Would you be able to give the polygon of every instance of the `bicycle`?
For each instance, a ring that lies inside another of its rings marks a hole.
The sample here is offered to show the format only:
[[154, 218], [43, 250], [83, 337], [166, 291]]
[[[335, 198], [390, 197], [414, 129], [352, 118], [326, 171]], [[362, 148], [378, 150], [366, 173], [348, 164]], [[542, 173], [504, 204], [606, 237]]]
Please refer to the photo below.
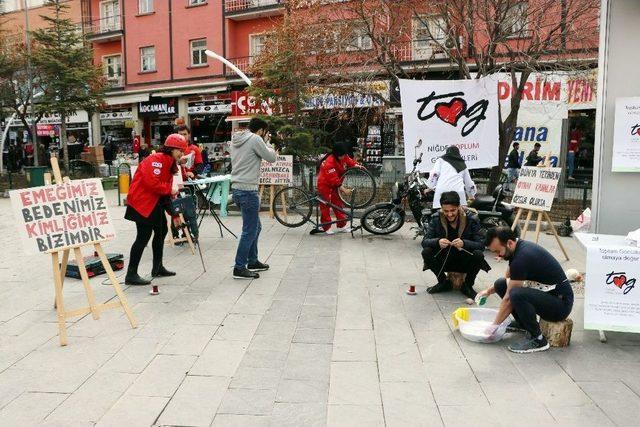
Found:
[[[319, 228], [332, 225], [344, 221], [349, 222], [352, 237], [354, 237], [354, 232], [361, 229], [361, 225], [354, 226], [354, 211], [356, 208], [356, 190], [352, 191], [349, 201], [348, 210], [325, 200], [317, 194], [311, 194], [301, 188], [295, 187], [285, 187], [275, 193], [272, 203], [272, 210], [277, 221], [283, 225], [290, 228], [296, 228], [308, 223], [313, 224], [315, 228]], [[320, 203], [324, 204], [345, 215], [345, 219], [340, 221], [336, 220], [324, 223], [320, 222], [319, 215], [319, 207]], [[311, 218], [314, 206], [316, 211], [315, 221]]]

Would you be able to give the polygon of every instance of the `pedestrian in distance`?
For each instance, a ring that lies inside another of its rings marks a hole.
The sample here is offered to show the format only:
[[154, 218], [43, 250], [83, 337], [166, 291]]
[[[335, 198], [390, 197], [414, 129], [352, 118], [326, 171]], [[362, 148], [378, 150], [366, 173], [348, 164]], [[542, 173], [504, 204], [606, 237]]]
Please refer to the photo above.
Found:
[[513, 189], [518, 178], [521, 167], [520, 155], [518, 142], [514, 142], [512, 146], [512, 150], [509, 154], [507, 164], [508, 182], [507, 186], [511, 189]]
[[539, 155], [539, 152], [541, 148], [541, 144], [539, 143], [535, 143], [534, 146], [533, 150], [530, 152], [526, 158], [526, 161], [525, 166], [537, 166], [545, 159]]
[[171, 214], [171, 198], [177, 194], [177, 190], [173, 185], [173, 176], [178, 172], [177, 161], [183, 156], [187, 146], [187, 142], [180, 134], [170, 134], [158, 152], [150, 155], [141, 162], [135, 174], [128, 194], [125, 218], [136, 223], [137, 235], [130, 252], [129, 264], [125, 280], [127, 285], [149, 285], [150, 281], [139, 276], [138, 269], [143, 252], [153, 233], [152, 247], [153, 259], [151, 277], [174, 276], [176, 273], [166, 269], [163, 264], [163, 248], [166, 235], [168, 231], [166, 213]]
[[269, 144], [270, 136], [267, 123], [263, 120], [258, 118], [251, 118], [247, 129], [236, 133], [231, 138], [231, 167], [232, 197], [234, 202], [241, 210], [243, 225], [242, 231], [236, 254], [233, 275], [234, 279], [256, 279], [261, 276], [256, 272], [268, 270], [270, 266], [258, 260], [258, 242], [261, 229], [261, 223], [259, 218], [260, 202], [258, 191], [260, 175], [260, 167], [262, 160], [272, 163], [276, 161], [277, 155], [273, 147]]

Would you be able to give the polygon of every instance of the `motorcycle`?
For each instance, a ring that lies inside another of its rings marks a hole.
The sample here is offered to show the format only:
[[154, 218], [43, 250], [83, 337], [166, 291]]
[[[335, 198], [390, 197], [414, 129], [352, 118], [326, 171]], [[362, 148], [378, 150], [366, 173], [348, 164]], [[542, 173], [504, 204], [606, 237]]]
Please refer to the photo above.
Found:
[[[480, 196], [476, 198], [470, 203], [469, 208], [473, 209], [477, 212], [481, 225], [481, 232], [485, 237], [487, 230], [492, 228], [502, 226], [512, 227], [515, 217], [515, 207], [503, 200], [506, 198], [504, 183], [500, 183], [494, 190], [492, 195]], [[517, 234], [519, 234], [519, 227], [516, 227]]]
[[422, 218], [424, 213], [431, 211], [431, 207], [433, 200], [433, 192], [424, 192], [427, 188], [426, 181], [417, 170], [417, 165], [421, 163], [422, 159], [422, 153], [418, 158], [414, 159], [412, 171], [406, 177], [403, 183], [396, 182], [391, 189], [391, 201], [389, 202], [376, 204], [365, 211], [361, 219], [362, 227], [370, 233], [380, 235], [390, 234], [400, 229], [404, 225], [406, 213], [402, 202], [406, 199], [418, 226], [419, 231], [423, 228]]

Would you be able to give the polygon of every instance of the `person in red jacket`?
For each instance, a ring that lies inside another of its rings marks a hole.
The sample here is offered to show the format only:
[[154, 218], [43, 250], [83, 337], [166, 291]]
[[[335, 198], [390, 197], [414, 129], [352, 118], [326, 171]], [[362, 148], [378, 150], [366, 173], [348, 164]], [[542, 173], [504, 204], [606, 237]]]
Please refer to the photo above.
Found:
[[189, 127], [185, 125], [181, 125], [177, 127], [177, 132], [185, 138], [188, 144], [188, 146], [185, 152], [185, 156], [193, 153], [194, 159], [193, 164], [188, 168], [183, 164], [181, 168], [183, 180], [191, 179], [195, 179], [197, 174], [198, 176], [204, 167], [204, 164], [202, 154], [199, 147], [191, 142], [191, 136]]
[[[325, 157], [321, 164], [317, 180], [317, 190], [320, 197], [338, 207], [345, 206], [340, 198], [339, 190], [348, 196], [353, 191], [342, 186], [344, 172], [349, 168], [356, 167], [362, 167], [354, 160], [348, 156], [346, 146], [342, 143], [336, 143], [333, 147], [332, 152]], [[320, 202], [321, 223], [324, 224], [320, 228], [316, 228], [311, 231], [311, 234], [317, 234], [321, 233], [334, 234], [329, 223], [332, 221], [330, 213], [330, 206]], [[345, 214], [335, 209], [333, 209], [337, 222], [337, 232], [350, 232], [350, 228], [346, 226]]]
[[165, 213], [170, 207], [171, 198], [177, 194], [177, 190], [173, 186], [173, 175], [177, 173], [177, 162], [183, 155], [187, 147], [187, 142], [184, 137], [178, 134], [170, 134], [163, 145], [156, 153], [149, 156], [140, 164], [134, 176], [127, 198], [127, 206], [125, 218], [136, 223], [137, 235], [130, 252], [129, 264], [125, 280], [127, 285], [147, 285], [152, 283], [138, 275], [138, 267], [143, 252], [153, 233], [152, 250], [153, 254], [152, 277], [175, 276], [175, 272], [168, 271], [163, 265], [162, 261], [164, 240], [168, 231]]

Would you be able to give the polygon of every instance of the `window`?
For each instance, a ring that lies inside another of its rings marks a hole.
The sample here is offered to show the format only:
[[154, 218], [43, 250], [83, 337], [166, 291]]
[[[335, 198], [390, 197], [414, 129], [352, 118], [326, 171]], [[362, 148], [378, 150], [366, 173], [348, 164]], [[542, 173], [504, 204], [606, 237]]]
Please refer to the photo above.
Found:
[[413, 51], [413, 60], [427, 59], [431, 58], [435, 52], [439, 51], [441, 45], [445, 43], [447, 38], [446, 23], [442, 17], [436, 16], [424, 16], [422, 17], [415, 17], [413, 20], [412, 52]]
[[208, 1], [206, 0], [189, 0], [189, 5], [191, 6], [195, 6], [199, 5], [204, 4]]
[[260, 55], [264, 51], [265, 47], [267, 41], [269, 36], [266, 32], [262, 34], [254, 34], [250, 35], [250, 55], [252, 58]]
[[107, 56], [103, 57], [103, 63], [105, 75], [107, 79], [111, 81], [115, 80], [119, 80], [121, 76], [121, 55], [114, 55], [112, 56]]
[[[514, 4], [509, 8], [504, 16], [504, 18], [500, 25], [502, 32], [505, 37], [513, 38], [524, 37], [527, 35], [527, 26], [528, 2], [524, 1], [519, 3]], [[503, 16], [501, 13], [500, 16]]]
[[139, 0], [139, 14], [146, 14], [151, 13], [154, 11], [153, 4], [153, 0]]
[[108, 1], [102, 1], [100, 4], [100, 31], [103, 32], [118, 30], [120, 29], [120, 9], [118, 0], [110, 0]]
[[207, 63], [207, 55], [205, 54], [206, 46], [206, 39], [200, 39], [196, 40], [192, 40], [190, 43], [191, 57], [191, 66], [198, 66], [203, 65]]
[[372, 49], [372, 41], [367, 28], [366, 24], [362, 24], [356, 26], [353, 30], [351, 38], [347, 41], [346, 48], [347, 51], [368, 50]]
[[140, 56], [141, 72], [147, 72], [156, 71], [155, 52], [155, 47], [151, 46], [152, 47], [146, 47], [140, 48]]

